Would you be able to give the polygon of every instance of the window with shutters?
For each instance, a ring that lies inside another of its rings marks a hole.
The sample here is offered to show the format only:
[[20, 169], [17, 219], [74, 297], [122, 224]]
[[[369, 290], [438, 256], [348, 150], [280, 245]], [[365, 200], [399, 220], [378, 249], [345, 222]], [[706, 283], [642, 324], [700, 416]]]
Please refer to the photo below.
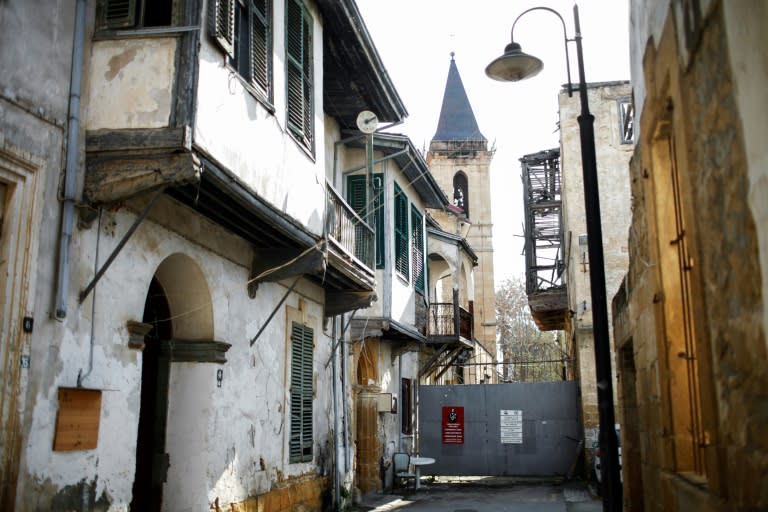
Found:
[[424, 293], [425, 284], [424, 259], [424, 239], [423, 216], [412, 204], [411, 209], [411, 237], [412, 271], [412, 277], [414, 288], [417, 292]]
[[372, 227], [375, 229], [376, 259], [376, 268], [384, 268], [384, 228], [383, 195], [383, 174], [377, 172], [373, 177], [374, 200], [372, 205], [373, 209], [373, 217], [372, 222], [368, 217], [366, 179], [366, 175], [355, 175], [347, 177], [347, 202], [350, 206], [364, 221], [373, 223]]
[[394, 188], [394, 217], [395, 231], [394, 235], [395, 255], [395, 271], [408, 282], [409, 277], [409, 254], [408, 209], [408, 200], [399, 186], [395, 183]]
[[313, 95], [314, 91], [312, 78], [313, 68], [312, 62], [313, 56], [312, 19], [303, 3], [299, 0], [286, 0], [286, 62], [287, 126], [290, 133], [307, 150], [314, 154], [314, 131], [313, 118], [314, 114]]
[[291, 339], [290, 407], [290, 423], [289, 462], [294, 463], [311, 461], [313, 453], [313, 362], [314, 333], [312, 329], [297, 322], [292, 322]]
[[97, 18], [98, 30], [124, 30], [136, 28], [161, 27], [170, 27], [178, 24], [176, 17], [179, 10], [180, 1], [168, 0], [102, 0], [98, 3], [97, 12]]
[[272, 0], [214, 0], [209, 13], [209, 29], [211, 35], [227, 56], [227, 61], [242, 79], [250, 91], [255, 93], [256, 97], [270, 103], [272, 102]]

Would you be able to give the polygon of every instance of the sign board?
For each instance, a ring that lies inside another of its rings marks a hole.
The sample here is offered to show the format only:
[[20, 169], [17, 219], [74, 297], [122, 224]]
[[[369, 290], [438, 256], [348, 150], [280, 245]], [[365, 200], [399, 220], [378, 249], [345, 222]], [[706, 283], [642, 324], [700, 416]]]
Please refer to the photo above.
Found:
[[502, 444], [523, 444], [523, 429], [522, 410], [500, 410], [500, 436]]
[[93, 449], [97, 447], [100, 418], [101, 398], [102, 394], [101, 390], [77, 388], [59, 388], [58, 394], [59, 408], [56, 423], [53, 451], [71, 451]]
[[464, 406], [442, 406], [442, 444], [464, 444]]

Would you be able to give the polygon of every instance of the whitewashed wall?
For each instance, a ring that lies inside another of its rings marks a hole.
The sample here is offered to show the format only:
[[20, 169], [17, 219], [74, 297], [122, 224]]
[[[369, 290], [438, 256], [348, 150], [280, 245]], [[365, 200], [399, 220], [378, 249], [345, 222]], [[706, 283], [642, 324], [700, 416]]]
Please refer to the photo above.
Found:
[[[261, 284], [255, 299], [247, 298], [247, 245], [204, 221], [191, 222], [179, 234], [149, 220], [141, 225], [83, 305], [77, 307], [75, 286], [69, 297], [70, 316], [56, 333], [43, 326], [39, 336], [60, 339], [47, 347], [38, 343], [32, 357], [38, 371], [31, 390], [34, 413], [24, 452], [25, 486], [30, 492], [20, 494], [27, 501], [33, 489], [70, 487], [83, 480], [96, 482], [96, 496], [109, 495], [114, 510], [125, 510], [131, 499], [141, 387], [141, 352], [129, 348], [126, 320], [141, 320], [149, 283], [158, 266], [170, 256], [182, 254], [194, 261], [210, 291], [209, 307], [213, 320], [213, 338], [232, 344], [225, 365], [210, 363], [172, 363], [166, 448], [172, 460], [164, 495], [169, 510], [203, 510], [218, 497], [225, 504], [268, 491], [276, 479], [313, 471], [316, 463], [288, 464], [289, 394], [285, 385], [287, 373], [286, 307], [298, 308], [301, 297], [306, 318], [315, 332], [315, 373], [316, 377], [315, 426], [316, 461], [330, 456], [323, 453], [332, 420], [330, 382], [324, 367], [330, 356], [330, 339], [322, 331], [322, 290], [312, 285], [299, 286], [252, 347], [248, 344], [285, 292], [285, 285]], [[94, 333], [93, 372], [82, 382], [85, 388], [104, 389], [98, 447], [92, 451], [52, 452], [59, 386], [74, 386], [79, 371], [87, 372], [91, 329]], [[134, 212], [124, 210], [103, 214], [98, 260], [102, 264], [136, 217]], [[79, 232], [74, 244], [73, 283], [86, 283], [93, 274], [97, 228]], [[160, 206], [160, 214], [182, 219], [189, 212], [166, 203]], [[187, 239], [194, 225], [211, 236], [196, 243]], [[216, 370], [223, 369], [222, 387], [217, 387]], [[95, 316], [91, 316], [91, 303], [96, 296]]]

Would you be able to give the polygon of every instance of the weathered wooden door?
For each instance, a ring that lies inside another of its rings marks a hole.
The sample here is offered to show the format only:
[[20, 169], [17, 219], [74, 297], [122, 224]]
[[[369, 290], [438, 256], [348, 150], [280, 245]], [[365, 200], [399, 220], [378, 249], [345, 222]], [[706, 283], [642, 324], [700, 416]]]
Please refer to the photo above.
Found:
[[143, 322], [154, 326], [146, 337], [143, 353], [141, 401], [136, 454], [136, 468], [131, 506], [132, 511], [160, 512], [162, 505], [162, 492], [169, 465], [169, 458], [166, 452], [166, 433], [168, 406], [170, 359], [167, 350], [162, 350], [163, 343], [167, 344], [172, 336], [170, 309], [164, 291], [157, 280], [153, 279], [150, 285], [146, 302]]

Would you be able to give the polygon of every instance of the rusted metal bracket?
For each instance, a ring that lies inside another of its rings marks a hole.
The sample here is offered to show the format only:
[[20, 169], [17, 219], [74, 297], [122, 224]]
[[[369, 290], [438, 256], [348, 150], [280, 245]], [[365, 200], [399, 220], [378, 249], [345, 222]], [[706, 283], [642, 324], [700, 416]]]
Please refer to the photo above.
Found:
[[117, 256], [132, 235], [148, 214], [155, 202], [165, 189], [165, 187], [160, 187], [154, 194], [142, 212], [129, 229], [120, 241], [102, 267], [98, 271], [91, 281], [79, 294], [79, 301], [81, 304], [90, 293]]

